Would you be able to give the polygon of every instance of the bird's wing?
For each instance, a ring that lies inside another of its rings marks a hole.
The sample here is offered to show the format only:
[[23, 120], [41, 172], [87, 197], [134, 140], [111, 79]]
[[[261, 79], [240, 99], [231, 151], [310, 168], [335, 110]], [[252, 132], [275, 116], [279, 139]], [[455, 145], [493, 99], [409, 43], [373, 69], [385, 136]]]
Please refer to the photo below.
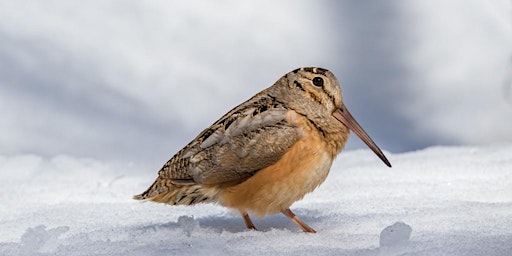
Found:
[[166, 163], [158, 173], [161, 178], [171, 179], [174, 184], [237, 184], [246, 180], [260, 170], [277, 162], [281, 157], [300, 137], [296, 127], [288, 122], [286, 118], [289, 110], [264, 91], [230, 111], [210, 127], [204, 130], [201, 134]]

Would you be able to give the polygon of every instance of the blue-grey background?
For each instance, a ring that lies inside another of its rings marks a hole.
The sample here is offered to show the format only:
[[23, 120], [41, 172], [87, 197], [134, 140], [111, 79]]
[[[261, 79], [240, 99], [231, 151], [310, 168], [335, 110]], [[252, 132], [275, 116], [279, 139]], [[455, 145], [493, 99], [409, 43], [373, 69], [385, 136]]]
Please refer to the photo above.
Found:
[[[320, 66], [332, 70], [341, 82], [346, 104], [359, 122], [383, 149], [393, 152], [411, 151], [434, 145], [468, 145], [512, 142], [512, 1], [457, 0], [391, 1], [168, 1], [160, 0], [24, 1], [0, 0], [0, 155], [33, 154], [49, 157], [62, 154], [96, 159], [153, 164], [158, 167], [205, 128], [230, 109], [271, 84], [288, 71], [304, 66]], [[354, 135], [347, 146], [351, 149], [365, 147]]]

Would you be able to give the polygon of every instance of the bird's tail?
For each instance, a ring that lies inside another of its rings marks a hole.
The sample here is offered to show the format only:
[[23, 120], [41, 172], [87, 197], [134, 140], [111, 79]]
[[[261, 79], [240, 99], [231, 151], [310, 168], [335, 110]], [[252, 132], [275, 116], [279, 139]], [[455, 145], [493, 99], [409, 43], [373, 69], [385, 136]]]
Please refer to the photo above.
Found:
[[219, 189], [214, 187], [205, 187], [200, 184], [175, 184], [170, 179], [158, 177], [155, 181], [146, 191], [141, 194], [133, 196], [133, 199], [138, 200], [145, 200], [174, 205], [193, 205], [199, 203], [204, 203], [215, 202], [218, 196]]

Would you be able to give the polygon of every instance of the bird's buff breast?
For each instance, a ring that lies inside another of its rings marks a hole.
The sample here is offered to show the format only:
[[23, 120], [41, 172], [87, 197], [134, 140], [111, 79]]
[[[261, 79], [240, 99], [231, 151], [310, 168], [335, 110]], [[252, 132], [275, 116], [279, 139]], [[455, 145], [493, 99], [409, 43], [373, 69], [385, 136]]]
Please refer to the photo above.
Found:
[[242, 183], [225, 189], [219, 194], [219, 203], [224, 206], [236, 209], [242, 212], [251, 212], [261, 217], [267, 214], [275, 214], [287, 209], [295, 202], [303, 198], [305, 194], [311, 192], [325, 180], [329, 172], [333, 159], [324, 138], [308, 123], [300, 124], [302, 135], [302, 139], [295, 143], [282, 157], [278, 162], [257, 172], [255, 175]]

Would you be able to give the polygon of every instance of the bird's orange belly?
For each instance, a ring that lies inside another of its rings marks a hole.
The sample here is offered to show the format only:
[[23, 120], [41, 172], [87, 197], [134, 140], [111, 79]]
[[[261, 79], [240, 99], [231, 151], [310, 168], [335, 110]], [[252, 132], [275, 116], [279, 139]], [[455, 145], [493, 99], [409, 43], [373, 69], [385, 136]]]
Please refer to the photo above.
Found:
[[326, 145], [319, 136], [308, 136], [308, 138], [297, 142], [287, 151], [279, 161], [272, 165], [261, 170], [244, 182], [234, 186], [222, 189], [219, 195], [219, 203], [224, 206], [237, 209], [242, 212], [251, 212], [256, 214], [261, 217], [267, 214], [271, 214], [278, 213], [288, 208], [296, 201], [302, 199], [304, 195], [312, 191], [322, 183], [327, 176], [333, 161], [332, 155], [326, 149]]

